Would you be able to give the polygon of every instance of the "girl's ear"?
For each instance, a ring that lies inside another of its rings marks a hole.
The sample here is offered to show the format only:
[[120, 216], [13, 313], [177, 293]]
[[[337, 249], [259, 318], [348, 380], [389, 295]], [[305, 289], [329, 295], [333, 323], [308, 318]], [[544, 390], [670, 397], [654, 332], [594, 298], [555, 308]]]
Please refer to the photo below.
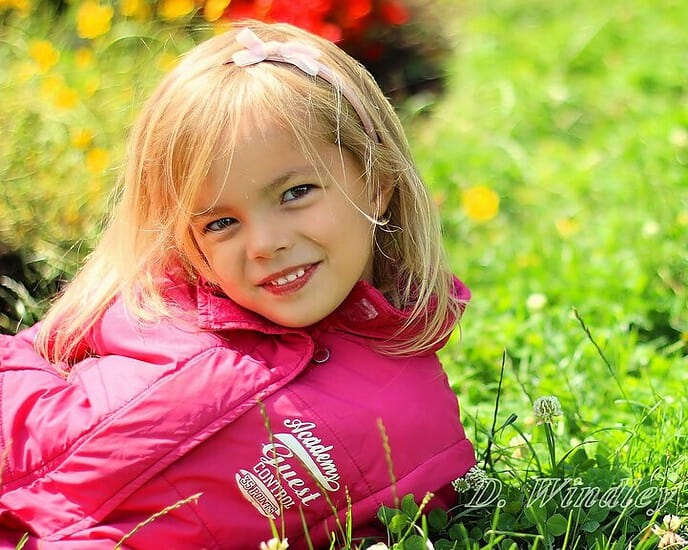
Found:
[[393, 181], [386, 179], [381, 181], [376, 191], [376, 195], [374, 198], [374, 202], [378, 218], [385, 216], [393, 195], [395, 187]]

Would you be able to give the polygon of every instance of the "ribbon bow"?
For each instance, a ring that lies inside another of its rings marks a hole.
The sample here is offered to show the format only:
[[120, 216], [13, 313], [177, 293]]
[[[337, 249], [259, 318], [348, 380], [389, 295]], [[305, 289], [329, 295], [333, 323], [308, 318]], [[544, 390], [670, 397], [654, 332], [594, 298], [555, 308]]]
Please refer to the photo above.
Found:
[[232, 56], [233, 63], [242, 67], [255, 64], [267, 60], [279, 61], [289, 63], [297, 67], [302, 71], [312, 76], [317, 76], [322, 66], [317, 60], [321, 52], [313, 47], [297, 42], [281, 42], [273, 41], [265, 42], [249, 29], [245, 27], [237, 36], [237, 41], [246, 49], [235, 52]]

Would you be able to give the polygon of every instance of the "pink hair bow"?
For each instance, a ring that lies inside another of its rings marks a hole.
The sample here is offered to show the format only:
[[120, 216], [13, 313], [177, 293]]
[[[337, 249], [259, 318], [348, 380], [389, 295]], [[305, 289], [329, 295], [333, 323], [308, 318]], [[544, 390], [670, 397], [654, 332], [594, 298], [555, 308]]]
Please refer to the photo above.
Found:
[[297, 42], [280, 42], [274, 41], [264, 42], [249, 29], [245, 27], [237, 36], [237, 41], [246, 48], [233, 54], [232, 59], [235, 64], [242, 67], [259, 63], [266, 60], [270, 60], [286, 62], [294, 65], [304, 72], [312, 76], [317, 76], [321, 68], [320, 63], [316, 60], [321, 53], [316, 48]]
[[320, 52], [317, 48], [298, 42], [281, 42], [275, 41], [263, 42], [250, 28], [245, 28], [237, 34], [236, 40], [245, 48], [236, 52], [232, 56], [232, 62], [236, 65], [242, 67], [253, 65], [266, 61], [273, 61], [291, 64], [310, 76], [319, 77], [330, 83], [334, 87], [348, 100], [358, 115], [368, 135], [375, 141], [379, 141], [375, 128], [362, 102], [353, 90], [333, 71], [318, 60]]

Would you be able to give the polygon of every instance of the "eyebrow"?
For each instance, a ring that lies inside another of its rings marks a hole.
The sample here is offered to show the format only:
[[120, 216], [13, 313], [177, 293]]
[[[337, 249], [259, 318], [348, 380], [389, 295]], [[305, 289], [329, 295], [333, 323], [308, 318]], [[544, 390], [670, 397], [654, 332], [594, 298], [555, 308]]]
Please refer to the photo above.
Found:
[[[314, 174], [318, 171], [311, 165], [307, 165], [293, 170], [288, 171], [274, 179], [258, 190], [263, 194], [268, 194], [281, 186], [295, 176]], [[202, 209], [200, 212], [191, 214], [192, 220], [196, 220], [214, 216], [218, 210], [222, 210], [224, 207], [215, 203], [215, 204]]]

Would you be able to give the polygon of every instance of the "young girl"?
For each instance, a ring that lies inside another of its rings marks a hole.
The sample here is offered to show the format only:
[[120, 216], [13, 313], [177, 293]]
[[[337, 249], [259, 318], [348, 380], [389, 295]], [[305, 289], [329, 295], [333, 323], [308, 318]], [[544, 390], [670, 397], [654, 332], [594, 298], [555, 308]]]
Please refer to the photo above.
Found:
[[356, 537], [374, 532], [378, 507], [411, 492], [419, 500], [430, 490], [440, 504], [451, 505], [450, 482], [474, 465], [473, 449], [460, 424], [458, 405], [434, 352], [443, 346], [469, 298], [468, 290], [448, 272], [441, 247], [439, 225], [434, 206], [414, 167], [399, 120], [368, 72], [334, 45], [290, 26], [250, 22], [198, 46], [166, 77], [146, 105], [132, 133], [120, 201], [97, 248], [40, 325], [16, 336], [0, 338], [0, 546], [13, 545], [28, 533], [26, 548], [180, 548], [254, 548], [272, 536], [271, 522], [294, 548], [327, 545], [351, 516]]

